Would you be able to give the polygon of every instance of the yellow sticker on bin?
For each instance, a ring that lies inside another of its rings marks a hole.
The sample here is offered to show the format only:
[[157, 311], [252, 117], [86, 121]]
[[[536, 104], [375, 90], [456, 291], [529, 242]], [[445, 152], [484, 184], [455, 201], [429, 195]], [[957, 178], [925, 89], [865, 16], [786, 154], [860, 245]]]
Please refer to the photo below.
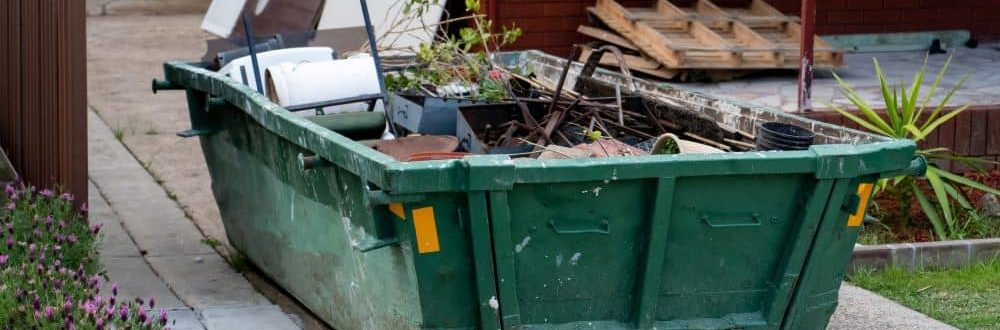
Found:
[[402, 203], [391, 203], [388, 207], [389, 211], [401, 219], [401, 220], [405, 221], [405, 214], [404, 209]]
[[433, 207], [424, 207], [412, 210], [412, 215], [415, 232], [415, 236], [417, 244], [417, 249], [420, 254], [428, 253], [439, 252], [440, 248]]
[[874, 185], [873, 183], [866, 183], [859, 185], [857, 193], [860, 199], [858, 207], [854, 214], [851, 215], [848, 221], [848, 227], [857, 227], [861, 225], [863, 221], [866, 211], [867, 207]]

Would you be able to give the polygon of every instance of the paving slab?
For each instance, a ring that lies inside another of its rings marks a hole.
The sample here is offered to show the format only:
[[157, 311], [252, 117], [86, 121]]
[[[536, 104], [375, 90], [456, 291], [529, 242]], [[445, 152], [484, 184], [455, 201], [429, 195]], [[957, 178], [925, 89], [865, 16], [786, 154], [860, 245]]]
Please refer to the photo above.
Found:
[[146, 257], [150, 264], [184, 303], [196, 309], [216, 307], [243, 306], [269, 304], [268, 300], [258, 293], [240, 274], [236, 272], [217, 254], [198, 256]]
[[114, 257], [140, 257], [140, 252], [122, 226], [117, 216], [100, 194], [99, 189], [91, 182], [88, 188], [90, 195], [88, 201], [88, 220], [92, 226], [99, 224], [101, 225], [101, 240], [98, 246], [98, 251], [101, 258]]
[[204, 238], [198, 230], [143, 167], [139, 165], [125, 147], [115, 139], [112, 132], [96, 114], [88, 112], [89, 151], [96, 156], [89, 161], [96, 166], [89, 171], [90, 177], [115, 211], [140, 251], [152, 256], [214, 254], [215, 250], [200, 241]]
[[[1000, 103], [1000, 66], [995, 64], [1000, 61], [1000, 50], [996, 49], [997, 44], [984, 44], [974, 49], [961, 47], [952, 51], [954, 57], [938, 88], [933, 104], [942, 99], [950, 88], [967, 75], [971, 75], [965, 85], [949, 101], [950, 106], [973, 105], [991, 105]], [[793, 70], [770, 70], [756, 73], [731, 81], [707, 83], [673, 83], [677, 86], [733, 99], [744, 100], [790, 112], [797, 111], [797, 73]], [[921, 51], [906, 52], [852, 53], [844, 54], [845, 66], [833, 70], [875, 107], [884, 107], [872, 59], [877, 57], [890, 83], [910, 82], [917, 71], [924, 64], [925, 52]], [[813, 105], [816, 110], [829, 110], [828, 104], [843, 106], [851, 104], [839, 91], [839, 87], [830, 69], [817, 69], [813, 83]], [[923, 87], [926, 92], [933, 82], [934, 77], [948, 58], [948, 54], [929, 56]]]
[[111, 292], [111, 283], [116, 283], [119, 289], [118, 300], [123, 301], [129, 301], [139, 298], [147, 301], [150, 296], [155, 297], [156, 307], [169, 309], [180, 308], [188, 308], [185, 304], [177, 298], [167, 285], [153, 271], [143, 257], [107, 257], [101, 256], [102, 267], [107, 271], [108, 281], [102, 282], [100, 291], [106, 295]]
[[273, 305], [260, 305], [256, 306], [252, 306], [229, 308], [211, 308], [198, 311], [202, 321], [205, 325], [207, 330], [241, 329], [246, 330], [275, 330], [294, 329], [299, 327], [277, 306]]
[[205, 330], [205, 328], [198, 317], [198, 313], [188, 308], [168, 310], [168, 327], [172, 330]]
[[955, 328], [925, 315], [905, 307], [895, 302], [871, 292], [844, 282], [841, 288], [839, 298], [839, 305], [832, 318], [826, 330], [870, 330], [874, 329], [883, 330], [950, 330]]

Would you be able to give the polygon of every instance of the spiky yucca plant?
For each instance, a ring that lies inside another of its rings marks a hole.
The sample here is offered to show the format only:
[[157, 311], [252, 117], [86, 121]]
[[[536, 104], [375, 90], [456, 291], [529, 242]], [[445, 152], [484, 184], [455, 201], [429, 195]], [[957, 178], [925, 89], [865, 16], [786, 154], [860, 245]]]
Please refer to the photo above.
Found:
[[[950, 111], [943, 111], [951, 98], [970, 76], [965, 76], [935, 105], [929, 105], [951, 61], [949, 57], [934, 79], [929, 89], [921, 95], [927, 64], [927, 58], [908, 86], [904, 82], [894, 86], [889, 83], [877, 59], [873, 59], [885, 107], [885, 118], [847, 83], [834, 73], [843, 94], [859, 111], [859, 116], [833, 104], [828, 105], [844, 116], [870, 131], [896, 139], [908, 139], [918, 142], [930, 135], [933, 131], [965, 111], [968, 104]], [[901, 226], [909, 226], [909, 206], [914, 197], [933, 226], [934, 234], [941, 240], [961, 238], [957, 219], [957, 207], [971, 209], [972, 205], [961, 191], [962, 186], [1000, 195], [1000, 191], [935, 166], [933, 160], [953, 160], [968, 164], [971, 168], [981, 169], [980, 165], [985, 160], [957, 155], [947, 148], [934, 148], [917, 151], [930, 161], [925, 176], [933, 194], [933, 198], [928, 198], [913, 176], [903, 176], [880, 181], [878, 192], [892, 193], [901, 207]]]

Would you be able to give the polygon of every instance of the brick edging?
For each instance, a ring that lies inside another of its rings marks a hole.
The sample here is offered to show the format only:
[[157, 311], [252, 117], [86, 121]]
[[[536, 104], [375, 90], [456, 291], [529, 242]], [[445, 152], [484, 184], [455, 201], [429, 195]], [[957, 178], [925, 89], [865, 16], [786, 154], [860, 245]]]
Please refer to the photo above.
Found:
[[913, 243], [888, 244], [884, 245], [859, 245], [854, 248], [849, 268], [852, 272], [859, 267], [881, 269], [889, 266], [893, 266], [911, 270], [923, 267], [932, 267], [955, 268], [992, 258], [1000, 257], [1000, 238], [991, 238], [987, 239], [977, 239]]

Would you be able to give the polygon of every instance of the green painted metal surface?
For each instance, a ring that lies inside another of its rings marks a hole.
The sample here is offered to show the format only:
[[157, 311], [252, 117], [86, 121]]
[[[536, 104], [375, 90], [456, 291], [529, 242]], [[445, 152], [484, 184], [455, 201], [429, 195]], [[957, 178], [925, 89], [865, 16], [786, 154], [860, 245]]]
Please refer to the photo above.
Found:
[[[336, 329], [821, 329], [828, 321], [859, 228], [846, 226], [858, 184], [909, 169], [916, 146], [910, 141], [893, 141], [764, 109], [687, 91], [640, 82], [638, 88], [665, 101], [685, 104], [719, 123], [748, 130], [759, 121], [779, 120], [812, 127], [821, 143], [806, 151], [737, 153], [564, 160], [512, 160], [504, 156], [476, 156], [456, 160], [403, 163], [287, 111], [252, 90], [190, 63], [172, 62], [164, 65], [166, 81], [158, 85], [186, 89], [194, 134], [199, 136], [211, 173], [213, 189], [231, 242], [273, 279]], [[561, 66], [557, 59], [535, 52], [503, 54], [510, 65], [531, 65], [535, 74], [548, 75]], [[299, 159], [315, 155], [323, 161], [304, 169]], [[620, 77], [601, 71], [596, 78], [616, 82]]]

